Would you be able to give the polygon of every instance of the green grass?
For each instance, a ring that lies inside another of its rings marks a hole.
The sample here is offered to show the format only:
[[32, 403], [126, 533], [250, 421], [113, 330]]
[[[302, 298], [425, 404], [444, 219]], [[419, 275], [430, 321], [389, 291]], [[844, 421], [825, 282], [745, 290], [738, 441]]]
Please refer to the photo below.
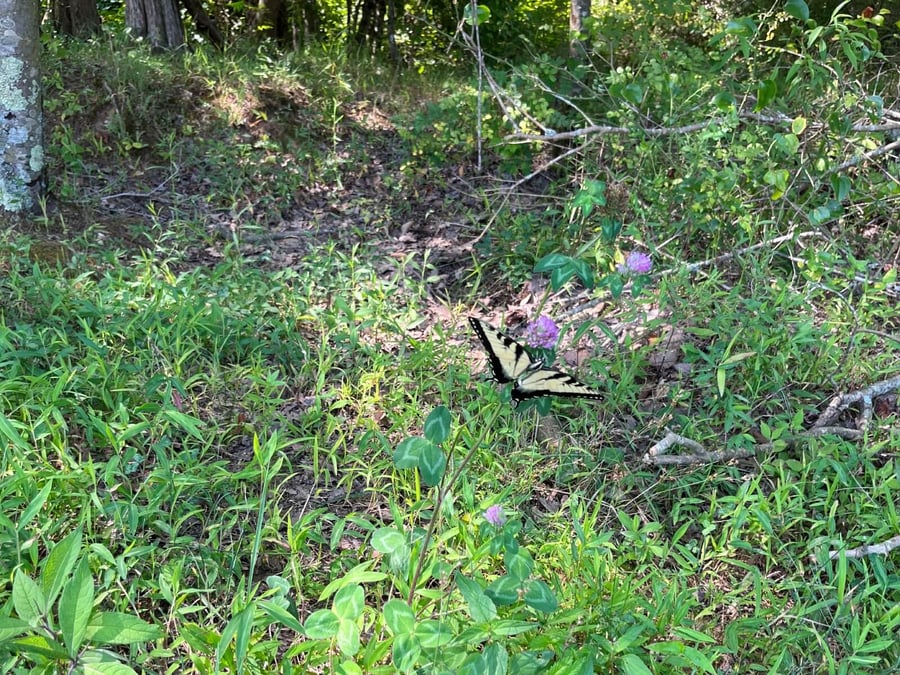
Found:
[[[55, 193], [64, 199], [26, 234], [6, 232], [0, 241], [0, 644], [3, 672], [145, 672], [847, 673], [889, 672], [900, 667], [900, 587], [895, 553], [829, 559], [828, 552], [886, 541], [900, 533], [897, 409], [890, 397], [880, 400], [861, 440], [804, 435], [832, 397], [897, 375], [896, 303], [885, 243], [858, 233], [859, 218], [872, 216], [888, 240], [897, 203], [876, 169], [854, 179], [877, 188], [871, 201], [848, 202], [831, 235], [742, 249], [792, 231], [801, 212], [769, 198], [761, 173], [719, 135], [720, 165], [694, 137], [678, 148], [647, 143], [610, 169], [628, 180], [553, 181], [547, 200], [516, 202], [478, 251], [451, 255], [472, 232], [441, 229], [476, 215], [450, 186], [453, 172], [439, 173], [393, 135], [345, 122], [357, 102], [374, 100], [378, 73], [321, 54], [274, 65], [258, 54], [218, 57], [198, 52], [176, 63], [113, 43], [60, 54], [48, 79]], [[595, 311], [567, 324], [564, 346], [578, 346], [581, 377], [605, 392], [601, 402], [559, 402], [513, 410], [477, 369], [465, 315], [489, 313], [486, 298], [509, 298], [560, 318], [577, 299], [562, 278], [601, 284]], [[671, 430], [714, 451], [755, 450], [748, 458], [670, 467], [646, 463], [643, 454]], [[115, 55], [116, 127], [96, 132], [97, 92], [65, 93], [67, 79], [100, 70]], [[446, 81], [402, 82], [381, 103], [409, 121]], [[322, 219], [299, 247], [269, 242], [260, 254], [257, 239], [297, 216]], [[656, 275], [626, 280], [614, 268], [631, 249], [654, 252]], [[102, 197], [151, 189], [172, 172], [156, 200], [120, 208], [111, 224]], [[556, 293], [524, 301], [521, 280], [547, 277]], [[665, 192], [669, 162], [704, 175]], [[559, 253], [543, 277], [533, 271], [549, 251]], [[685, 265], [725, 253], [731, 256], [694, 268]], [[485, 517], [492, 506], [503, 507], [503, 522]], [[853, 408], [838, 423], [858, 427]], [[103, 140], [115, 153], [101, 153], [90, 138]], [[181, 107], [175, 91], [196, 97]], [[297, 206], [310, 193], [322, 203]]]

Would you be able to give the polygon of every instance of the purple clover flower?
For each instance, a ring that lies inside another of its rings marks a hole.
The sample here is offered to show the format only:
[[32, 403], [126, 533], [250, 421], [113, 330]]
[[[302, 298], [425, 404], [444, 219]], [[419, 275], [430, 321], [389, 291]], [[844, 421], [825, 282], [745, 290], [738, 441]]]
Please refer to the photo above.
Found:
[[503, 509], [500, 505], [492, 505], [486, 509], [483, 515], [486, 521], [493, 526], [499, 528], [505, 523], [506, 519]]
[[648, 254], [636, 251], [632, 251], [627, 255], [624, 265], [619, 266], [620, 273], [641, 274], [647, 274], [652, 268], [652, 260]]
[[526, 340], [529, 346], [536, 348], [549, 349], [553, 349], [559, 337], [560, 330], [553, 320], [543, 315], [534, 322], [529, 324], [526, 330]]

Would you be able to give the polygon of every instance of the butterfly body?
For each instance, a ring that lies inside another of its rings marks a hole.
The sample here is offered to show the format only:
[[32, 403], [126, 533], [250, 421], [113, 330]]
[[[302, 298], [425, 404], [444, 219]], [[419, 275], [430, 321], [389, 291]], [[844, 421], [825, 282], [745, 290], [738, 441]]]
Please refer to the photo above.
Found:
[[566, 397], [597, 399], [602, 397], [601, 393], [592, 389], [567, 373], [546, 367], [542, 361], [533, 359], [523, 345], [475, 317], [469, 317], [470, 323], [486, 351], [494, 378], [501, 384], [513, 383], [511, 397], [515, 406], [520, 400], [552, 395]]

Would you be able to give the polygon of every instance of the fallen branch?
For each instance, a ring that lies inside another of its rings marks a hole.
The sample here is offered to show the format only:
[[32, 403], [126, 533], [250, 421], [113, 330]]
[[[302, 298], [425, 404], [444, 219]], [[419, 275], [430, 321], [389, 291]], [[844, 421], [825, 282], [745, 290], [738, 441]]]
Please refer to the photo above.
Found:
[[[744, 448], [733, 450], [708, 451], [697, 441], [669, 431], [664, 438], [652, 446], [644, 455], [642, 459], [644, 463], [658, 466], [675, 465], [711, 464], [742, 459], [775, 449], [776, 443], [772, 442], [755, 445], [751, 448]], [[801, 442], [826, 435], [834, 435], [847, 440], [859, 440], [863, 435], [862, 431], [845, 427], [819, 427], [805, 432], [778, 439], [778, 448], [792, 447]], [[679, 446], [693, 450], [692, 454], [682, 455], [670, 455], [666, 454], [670, 449]]]
[[875, 383], [866, 388], [849, 393], [836, 395], [830, 402], [824, 411], [812, 425], [811, 431], [829, 425], [845, 410], [850, 406], [862, 402], [859, 421], [860, 429], [864, 431], [873, 413], [873, 399], [900, 388], [900, 375], [892, 378]]
[[896, 536], [881, 543], [869, 545], [865, 545], [852, 549], [829, 551], [829, 559], [836, 559], [842, 554], [847, 558], [861, 558], [865, 556], [874, 554], [885, 555], [896, 548], [900, 547], [900, 536]]

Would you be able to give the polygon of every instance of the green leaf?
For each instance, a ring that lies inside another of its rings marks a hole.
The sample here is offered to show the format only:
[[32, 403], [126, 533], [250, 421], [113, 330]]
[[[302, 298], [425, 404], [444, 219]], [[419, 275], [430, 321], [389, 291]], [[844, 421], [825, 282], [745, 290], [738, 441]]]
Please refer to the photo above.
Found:
[[407, 673], [411, 670], [420, 656], [422, 649], [418, 642], [412, 635], [403, 634], [399, 634], [395, 636], [392, 648], [392, 657], [394, 666], [397, 672]]
[[804, 132], [807, 126], [807, 121], [805, 117], [799, 116], [792, 120], [791, 127], [792, 133], [799, 136]]
[[363, 675], [363, 670], [354, 661], [344, 661], [337, 665], [335, 669], [335, 675]]
[[424, 483], [431, 487], [438, 485], [443, 477], [447, 464], [446, 456], [442, 449], [430, 443], [423, 449], [419, 462], [419, 467]]
[[486, 646], [482, 651], [482, 655], [486, 667], [482, 672], [488, 675], [504, 675], [508, 674], [509, 656], [504, 646], [495, 642]]
[[481, 586], [473, 580], [460, 573], [456, 573], [454, 577], [456, 584], [468, 606], [470, 615], [473, 620], [477, 622], [484, 622], [496, 618], [497, 614], [496, 607], [494, 603], [485, 593]]
[[21, 619], [2, 617], [0, 620], [0, 643], [4, 642], [10, 639], [29, 631], [30, 625]]
[[329, 583], [320, 593], [319, 600], [323, 601], [340, 589], [355, 584], [363, 584], [379, 582], [387, 578], [387, 573], [372, 571], [368, 569], [375, 562], [372, 560], [367, 560], [352, 568], [349, 572]]
[[418, 467], [421, 456], [424, 448], [432, 444], [424, 438], [417, 436], [406, 438], [398, 445], [393, 457], [393, 461], [396, 467], [400, 469], [409, 469]]
[[770, 78], [759, 83], [757, 87], [757, 102], [754, 109], [757, 113], [762, 110], [774, 100], [777, 94], [778, 90], [777, 82], [773, 79]]
[[308, 617], [304, 623], [304, 631], [307, 636], [312, 639], [329, 639], [334, 637], [338, 632], [340, 625], [340, 620], [332, 610], [328, 609], [323, 609], [315, 612]]
[[68, 535], [54, 546], [48, 555], [41, 571], [41, 582], [49, 606], [53, 604], [77, 561], [81, 546], [82, 535], [80, 527]]
[[387, 555], [402, 552], [407, 548], [407, 540], [405, 535], [397, 529], [393, 527], [383, 527], [375, 530], [372, 535], [371, 542], [374, 549], [379, 552]]
[[820, 225], [825, 223], [832, 218], [832, 211], [826, 206], [819, 206], [811, 211], [808, 215], [808, 219], [812, 225]]
[[360, 633], [355, 619], [341, 619], [339, 625], [337, 636], [337, 644], [342, 653], [348, 656], [353, 656], [359, 651], [360, 645]]
[[562, 267], [568, 266], [572, 260], [571, 257], [556, 253], [552, 253], [545, 256], [538, 261], [534, 268], [534, 273], [541, 273], [553, 270]]
[[576, 274], [573, 266], [569, 265], [569, 266], [554, 269], [551, 275], [551, 287], [555, 290], [559, 290]]
[[637, 655], [633, 654], [626, 654], [619, 660], [619, 666], [622, 672], [626, 675], [653, 675], [652, 671], [645, 665]]
[[509, 576], [523, 580], [528, 578], [533, 572], [534, 564], [532, 559], [526, 550], [522, 549], [515, 554], [506, 556], [507, 571]]
[[97, 612], [91, 616], [87, 626], [86, 639], [93, 644], [102, 645], [121, 645], [152, 641], [158, 639], [164, 635], [163, 631], [157, 626], [130, 614], [119, 612]]
[[486, 595], [496, 604], [503, 606], [510, 605], [517, 601], [519, 597], [519, 591], [521, 587], [521, 580], [507, 575], [493, 581], [485, 590]]
[[472, 7], [472, 3], [468, 3], [465, 7], [463, 15], [463, 18], [466, 23], [470, 25], [474, 24], [479, 26], [484, 23], [488, 22], [490, 20], [491, 12], [489, 7], [475, 4], [475, 11], [473, 16]]
[[430, 413], [426, 419], [424, 427], [425, 438], [435, 445], [439, 445], [445, 441], [450, 436], [451, 420], [451, 416], [447, 406], [439, 406]]
[[642, 102], [644, 94], [642, 87], [636, 83], [629, 83], [623, 90], [623, 96], [626, 100], [635, 105], [638, 105]]
[[848, 198], [851, 188], [851, 180], [845, 175], [840, 175], [832, 174], [830, 178], [831, 187], [837, 202], [842, 202]]
[[444, 621], [428, 619], [420, 622], [415, 627], [415, 635], [424, 649], [434, 649], [446, 645], [455, 638], [453, 633]]
[[556, 610], [559, 604], [555, 595], [548, 585], [544, 582], [540, 580], [533, 580], [527, 584], [524, 600], [527, 605], [539, 611], [546, 613], [550, 613]]
[[18, 449], [27, 453], [31, 453], [31, 447], [16, 430], [14, 425], [7, 417], [0, 413], [0, 437], [4, 437]]
[[95, 591], [87, 556], [83, 556], [74, 573], [61, 594], [58, 610], [60, 629], [64, 643], [69, 651], [70, 656], [75, 657], [80, 649], [84, 639], [93, 606]]
[[17, 569], [14, 576], [12, 592], [13, 605], [19, 618], [34, 627], [39, 625], [47, 613], [47, 601], [38, 584], [21, 570]]
[[809, 8], [804, 0], [788, 0], [785, 6], [786, 13], [793, 17], [802, 21], [807, 21], [809, 18]]
[[364, 607], [365, 599], [365, 593], [363, 587], [359, 585], [352, 585], [340, 589], [335, 595], [332, 608], [335, 615], [341, 619], [354, 620], [361, 615]]
[[85, 663], [80, 671], [85, 675], [137, 675], [136, 671], [124, 664], [114, 661], [104, 661], [95, 663]]
[[64, 662], [68, 660], [68, 654], [62, 645], [44, 635], [38, 635], [36, 634], [10, 640], [4, 647], [9, 649], [14, 652], [23, 652], [48, 659]]
[[288, 609], [272, 601], [259, 601], [256, 605], [265, 612], [276, 622], [298, 633], [303, 633], [303, 625]]
[[393, 635], [412, 635], [415, 628], [416, 617], [413, 611], [406, 602], [398, 599], [393, 599], [385, 603], [383, 610], [386, 624]]

